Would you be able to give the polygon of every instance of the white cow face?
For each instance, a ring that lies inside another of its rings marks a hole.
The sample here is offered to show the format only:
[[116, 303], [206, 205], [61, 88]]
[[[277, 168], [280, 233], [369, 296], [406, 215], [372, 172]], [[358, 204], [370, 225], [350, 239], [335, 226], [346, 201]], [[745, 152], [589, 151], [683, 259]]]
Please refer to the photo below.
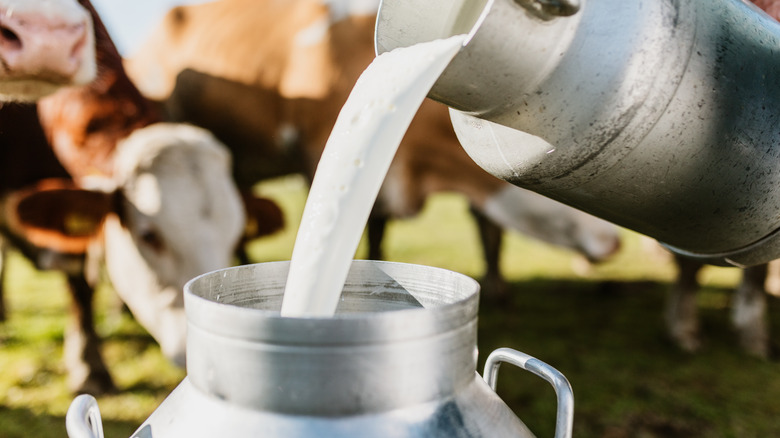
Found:
[[0, 0], [0, 100], [19, 100], [32, 101], [55, 91], [62, 86], [86, 84], [94, 78], [96, 73], [95, 48], [95, 39], [92, 20], [88, 11], [75, 0]]
[[235, 247], [243, 230], [245, 218], [239, 193], [232, 180], [230, 155], [207, 131], [186, 125], [158, 124], [137, 131], [121, 144], [117, 154], [117, 177], [123, 196], [122, 218], [107, 221], [105, 229], [106, 261], [109, 275], [116, 290], [137, 318], [157, 340], [166, 354], [179, 362], [183, 361], [185, 323], [182, 294], [184, 284], [197, 275], [230, 266]]

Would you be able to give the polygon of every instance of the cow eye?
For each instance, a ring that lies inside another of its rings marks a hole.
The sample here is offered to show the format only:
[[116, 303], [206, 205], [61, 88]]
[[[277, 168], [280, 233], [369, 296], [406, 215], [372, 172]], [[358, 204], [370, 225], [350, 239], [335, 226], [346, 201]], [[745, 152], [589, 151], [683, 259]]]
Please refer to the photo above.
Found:
[[93, 134], [101, 131], [108, 128], [110, 121], [107, 117], [93, 117], [87, 124], [84, 131], [88, 134]]
[[162, 251], [164, 247], [164, 243], [162, 238], [159, 233], [154, 230], [145, 230], [140, 236], [141, 241], [148, 245], [153, 249], [158, 252]]

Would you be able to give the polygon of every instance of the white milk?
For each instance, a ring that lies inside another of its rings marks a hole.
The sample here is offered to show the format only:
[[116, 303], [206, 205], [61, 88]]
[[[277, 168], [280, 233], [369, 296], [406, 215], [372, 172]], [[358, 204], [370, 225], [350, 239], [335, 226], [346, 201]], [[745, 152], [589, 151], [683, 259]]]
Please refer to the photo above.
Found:
[[369, 215], [393, 157], [411, 121], [430, 89], [465, 41], [465, 34], [453, 37], [394, 50], [378, 56], [361, 75], [341, 111], [328, 140], [316, 172], [306, 204], [294, 248], [281, 311], [283, 316], [296, 317], [331, 317], [335, 312], [346, 277]]

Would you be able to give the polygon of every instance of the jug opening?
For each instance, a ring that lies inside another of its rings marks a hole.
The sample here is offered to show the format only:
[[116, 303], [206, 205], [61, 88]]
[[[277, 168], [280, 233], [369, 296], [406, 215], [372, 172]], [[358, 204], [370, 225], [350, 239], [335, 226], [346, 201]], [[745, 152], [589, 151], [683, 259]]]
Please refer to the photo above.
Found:
[[[336, 313], [337, 317], [350, 314], [381, 313], [390, 311], [419, 308], [434, 309], [455, 305], [475, 296], [479, 291], [473, 279], [447, 270], [431, 268], [422, 270], [414, 275], [407, 274], [408, 267], [403, 264], [355, 261], [350, 271], [350, 276], [342, 291], [342, 297]], [[285, 284], [283, 280], [289, 268], [288, 262], [275, 262], [227, 269], [198, 277], [189, 282], [185, 289], [189, 299], [233, 307], [278, 313], [282, 302]]]
[[[340, 333], [350, 332], [349, 341], [359, 343], [407, 339], [457, 328], [477, 317], [479, 283], [468, 277], [448, 270], [395, 263], [355, 260], [351, 266], [335, 317], [317, 318], [293, 318], [281, 316], [280, 309], [290, 262], [276, 262], [230, 268], [196, 277], [185, 286], [185, 305], [189, 324], [216, 334], [259, 340], [281, 339], [298, 344], [340, 344], [346, 341]], [[365, 331], [369, 324], [373, 329]]]
[[[489, 11], [494, 0], [480, 0], [476, 1], [468, 0], [419, 2], [406, 0], [389, 2], [382, 0], [377, 18], [375, 43], [377, 55], [399, 47], [406, 47], [417, 43], [446, 38], [461, 34], [470, 35], [464, 42], [466, 46], [480, 26]], [[397, 32], [388, 30], [397, 27], [399, 22], [404, 23], [404, 32]]]

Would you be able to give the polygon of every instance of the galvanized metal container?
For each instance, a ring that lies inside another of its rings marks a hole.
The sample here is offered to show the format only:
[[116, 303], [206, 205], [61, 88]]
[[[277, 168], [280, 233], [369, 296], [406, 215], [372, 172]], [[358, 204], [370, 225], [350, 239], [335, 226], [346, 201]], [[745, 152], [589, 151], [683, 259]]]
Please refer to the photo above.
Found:
[[377, 21], [376, 40], [378, 52], [466, 32], [471, 36], [428, 95], [450, 106], [453, 124], [464, 148], [477, 163], [496, 176], [660, 240], [679, 253], [717, 264], [752, 265], [780, 257], [780, 34], [780, 25], [746, 0], [383, 0]]
[[[488, 383], [475, 372], [478, 296], [478, 284], [468, 277], [446, 270], [423, 266], [382, 262], [354, 261], [335, 318], [285, 318], [278, 315], [289, 265], [285, 262], [250, 265], [213, 272], [194, 279], [185, 287], [185, 302], [188, 321], [187, 346], [187, 377], [135, 433], [132, 438], [223, 437], [532, 437], [531, 433], [493, 390], [499, 364], [509, 362], [536, 373], [553, 384], [559, 399], [556, 437], [571, 437], [573, 400], [568, 380], [550, 366], [514, 350], [499, 349], [486, 362]], [[98, 438], [100, 419], [93, 398], [77, 398], [67, 418], [70, 438]]]

